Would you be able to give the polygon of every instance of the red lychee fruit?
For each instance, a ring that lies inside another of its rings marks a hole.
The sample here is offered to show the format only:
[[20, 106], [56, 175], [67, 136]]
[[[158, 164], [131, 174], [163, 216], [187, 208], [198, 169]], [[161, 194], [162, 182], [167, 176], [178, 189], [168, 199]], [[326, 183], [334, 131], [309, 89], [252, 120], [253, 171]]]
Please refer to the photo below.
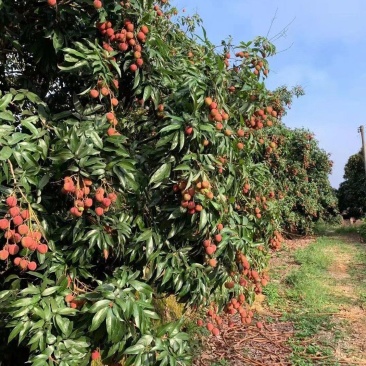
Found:
[[71, 294], [67, 294], [69, 295], [66, 295], [64, 299], [66, 303], [69, 303], [74, 300], [74, 296]]
[[19, 248], [17, 244], [12, 244], [8, 245], [8, 250], [10, 255], [15, 255], [19, 252]]
[[10, 222], [7, 219], [3, 218], [4, 219], [0, 219], [0, 228], [1, 230], [5, 230], [9, 228], [9, 226]]
[[9, 212], [10, 216], [13, 217], [20, 215], [20, 211], [19, 207], [15, 206], [16, 207], [11, 207], [8, 212]]
[[102, 8], [102, 2], [99, 0], [94, 0], [93, 3], [95, 9], [99, 9]]
[[48, 252], [48, 246], [45, 244], [40, 244], [37, 246], [37, 250], [40, 254], [44, 254]]
[[90, 90], [90, 97], [93, 98], [98, 98], [99, 94], [98, 90], [94, 89]]
[[9, 196], [8, 198], [7, 196], [6, 203], [9, 207], [15, 207], [17, 204], [17, 200], [15, 196]]
[[117, 199], [117, 194], [113, 192], [112, 192], [108, 194], [108, 198], [110, 199], [112, 203], [115, 203]]
[[193, 132], [193, 127], [189, 126], [188, 125], [185, 129], [185, 134], [187, 135], [191, 135]]
[[200, 319], [197, 320], [197, 325], [199, 326], [203, 326], [203, 321]]
[[222, 223], [218, 223], [220, 224], [217, 224], [217, 230], [220, 231], [224, 228], [222, 227], [224, 227]]
[[222, 237], [221, 234], [216, 234], [215, 236], [215, 240], [218, 244], [219, 243], [222, 241]]
[[138, 68], [139, 67], [135, 64], [131, 64], [130, 66], [130, 70], [131, 72], [135, 72]]
[[140, 29], [145, 35], [148, 34], [149, 30], [147, 26], [146, 25], [142, 25]]
[[13, 220], [13, 224], [16, 226], [18, 226], [22, 224], [23, 222], [23, 220], [21, 216], [19, 215], [18, 215], [14, 217]]
[[211, 335], [217, 336], [221, 333], [220, 332], [218, 328], [213, 328], [211, 332], [213, 334]]
[[5, 260], [9, 257], [9, 253], [8, 251], [3, 249], [4, 250], [0, 250], [0, 260]]
[[93, 360], [97, 360], [100, 359], [100, 352], [98, 350], [94, 350], [91, 355], [91, 359]]
[[82, 215], [82, 211], [79, 211], [77, 207], [75, 207], [75, 206], [71, 208], [70, 211], [71, 215], [75, 217], [81, 217]]
[[30, 262], [29, 262], [27, 266], [28, 270], [33, 271], [35, 271], [37, 267], [37, 266], [36, 262], [32, 261]]
[[217, 248], [216, 245], [212, 245], [208, 247], [207, 247], [205, 251], [206, 251], [206, 254], [211, 255], [215, 253]]
[[96, 215], [98, 216], [102, 216], [104, 213], [104, 209], [101, 207], [97, 207], [95, 210]]
[[19, 264], [20, 267], [24, 270], [28, 268], [28, 260], [24, 259], [22, 259]]

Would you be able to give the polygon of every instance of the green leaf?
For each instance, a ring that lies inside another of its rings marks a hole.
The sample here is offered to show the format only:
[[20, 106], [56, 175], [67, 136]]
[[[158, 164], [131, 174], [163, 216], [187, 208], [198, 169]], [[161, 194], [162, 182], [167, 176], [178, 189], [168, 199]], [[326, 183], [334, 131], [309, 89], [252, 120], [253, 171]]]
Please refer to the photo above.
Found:
[[136, 354], [136, 355], [140, 353], [144, 350], [145, 346], [142, 344], [136, 344], [132, 346], [127, 348], [124, 352], [124, 354]]
[[12, 149], [10, 147], [6, 146], [4, 146], [0, 151], [0, 160], [6, 160], [10, 158], [12, 154]]
[[174, 123], [174, 124], [169, 125], [161, 129], [160, 132], [161, 133], [170, 131], [177, 130], [181, 128], [181, 124]]
[[56, 315], [55, 318], [56, 323], [59, 328], [60, 328], [61, 332], [65, 335], [69, 334], [71, 329], [69, 329], [70, 323], [70, 322], [67, 318], [63, 317], [59, 316], [61, 315]]
[[64, 43], [64, 38], [62, 32], [60, 32], [57, 30], [55, 30], [53, 36], [53, 46], [57, 53], [62, 47]]
[[103, 142], [102, 140], [96, 131], [92, 131], [90, 134], [90, 138], [92, 139], [94, 145], [101, 149], [103, 148]]
[[151, 85], [147, 85], [144, 89], [143, 96], [143, 100], [145, 101], [149, 100], [148, 99], [151, 95], [152, 89]]
[[41, 296], [37, 295], [35, 296], [30, 298], [26, 298], [20, 299], [16, 301], [12, 304], [12, 307], [24, 307], [37, 303], [41, 298]]
[[23, 120], [22, 122], [21, 120], [21, 125], [30, 131], [33, 135], [37, 136], [38, 135], [38, 131], [36, 127], [29, 121], [27, 120]]
[[4, 111], [7, 107], [11, 101], [13, 96], [12, 94], [8, 93], [6, 93], [0, 100], [0, 110]]
[[108, 306], [110, 302], [110, 300], [104, 299], [97, 302], [90, 307], [89, 312], [94, 313], [95, 313], [101, 310], [101, 309], [108, 308]]
[[97, 329], [98, 329], [101, 324], [106, 318], [109, 308], [110, 310], [109, 306], [99, 310], [93, 317], [91, 327], [90, 326], [89, 331], [93, 331]]
[[12, 340], [19, 334], [22, 329], [24, 325], [24, 323], [23, 322], [19, 322], [16, 326], [11, 332], [9, 335], [8, 339], [8, 343], [12, 342], [10, 341]]
[[48, 288], [43, 291], [41, 295], [44, 297], [48, 296], [54, 293], [58, 290], [60, 286], [54, 286], [49, 288]]
[[88, 65], [88, 62], [85, 60], [77, 62], [73, 65], [69, 66], [62, 66], [60, 65], [58, 66], [60, 70], [65, 71], [73, 71], [81, 68]]
[[149, 183], [150, 185], [153, 183], [158, 183], [170, 176], [171, 166], [171, 164], [169, 163], [165, 163], [156, 171], [155, 172], [150, 179]]
[[204, 209], [199, 213], [200, 217], [199, 226], [199, 231], [202, 231], [205, 227], [207, 223], [208, 219], [207, 211]]
[[4, 120], [12, 122], [16, 120], [15, 119], [13, 115], [9, 112], [0, 112], [0, 120]]

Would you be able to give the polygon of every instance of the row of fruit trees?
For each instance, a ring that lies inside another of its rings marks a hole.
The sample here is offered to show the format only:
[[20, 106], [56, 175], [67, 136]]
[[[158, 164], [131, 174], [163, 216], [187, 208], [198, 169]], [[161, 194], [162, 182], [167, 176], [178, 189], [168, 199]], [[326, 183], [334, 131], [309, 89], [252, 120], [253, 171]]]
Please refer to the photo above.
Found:
[[21, 364], [28, 359], [33, 366], [59, 365], [64, 366], [89, 365], [91, 357], [109, 365], [122, 361], [124, 365], [188, 365], [192, 357], [184, 318], [165, 323], [156, 309], [156, 299], [172, 294], [187, 307], [197, 309], [201, 319], [197, 322], [208, 327], [214, 337], [219, 335], [223, 318], [240, 316], [244, 328], [254, 318], [250, 306], [256, 293], [261, 293], [268, 282], [267, 263], [272, 250], [279, 250], [284, 234], [308, 234], [315, 221], [337, 218], [336, 201], [328, 180], [332, 162], [308, 130], [289, 130], [281, 121], [292, 98], [302, 94], [301, 88], [268, 90], [264, 82], [269, 73], [268, 57], [276, 53], [274, 45], [264, 38], [236, 45], [224, 41], [219, 48], [208, 40], [205, 31], [195, 32], [200, 17], [180, 17], [168, 1], [134, 0], [118, 2], [112, 0], [40, 2], [32, 0], [17, 1], [3, 0], [0, 4], [0, 269], [0, 360], [5, 364]]

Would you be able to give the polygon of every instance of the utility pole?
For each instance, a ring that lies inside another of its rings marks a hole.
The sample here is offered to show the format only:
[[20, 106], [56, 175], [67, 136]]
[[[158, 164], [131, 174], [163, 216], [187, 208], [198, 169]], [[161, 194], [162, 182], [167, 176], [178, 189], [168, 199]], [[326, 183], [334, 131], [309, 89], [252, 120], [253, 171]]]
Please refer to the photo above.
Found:
[[361, 134], [362, 144], [362, 148], [364, 160], [365, 170], [365, 175], [366, 173], [366, 151], [365, 140], [364, 131], [364, 127], [363, 125], [359, 127], [358, 132], [362, 133]]

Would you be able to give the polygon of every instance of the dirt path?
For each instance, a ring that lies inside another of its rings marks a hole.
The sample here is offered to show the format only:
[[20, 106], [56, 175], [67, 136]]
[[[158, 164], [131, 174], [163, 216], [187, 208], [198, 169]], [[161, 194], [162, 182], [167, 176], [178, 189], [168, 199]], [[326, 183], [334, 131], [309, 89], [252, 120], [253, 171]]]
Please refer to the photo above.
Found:
[[339, 312], [333, 315], [340, 322], [345, 319], [345, 338], [339, 341], [336, 351], [337, 358], [345, 360], [353, 364], [366, 364], [366, 303], [360, 299], [360, 289], [366, 288], [366, 272], [365, 263], [360, 262], [357, 254], [360, 247], [366, 251], [366, 246], [362, 247], [354, 238], [338, 237], [337, 240], [341, 240], [344, 246], [342, 251], [337, 247], [328, 248], [327, 252], [334, 260], [332, 265], [329, 269], [330, 278], [334, 280], [332, 288], [334, 295], [340, 299]]
[[[270, 264], [273, 274], [273, 283], [266, 291], [267, 296], [260, 296], [254, 305], [257, 310], [256, 318], [264, 322], [264, 328], [261, 332], [253, 325], [243, 328], [238, 319], [233, 328], [224, 326], [219, 337], [204, 339], [204, 350], [194, 366], [246, 366], [257, 365], [268, 366], [285, 365], [308, 366], [312, 365], [339, 366], [345, 365], [349, 366], [366, 365], [366, 245], [359, 243], [358, 238], [333, 235], [324, 239], [324, 243], [314, 238], [288, 241], [284, 249], [273, 257]], [[306, 305], [306, 291], [303, 299], [294, 299], [289, 295], [291, 290], [288, 283], [289, 276], [301, 269], [301, 275], [307, 276], [306, 269], [307, 263], [298, 263], [295, 258], [296, 251], [310, 249], [309, 246], [316, 246], [315, 251], [320, 252], [329, 259], [330, 265], [316, 272], [316, 280], [324, 286], [325, 297], [324, 306], [315, 308]], [[304, 300], [304, 305], [300, 304]]]

